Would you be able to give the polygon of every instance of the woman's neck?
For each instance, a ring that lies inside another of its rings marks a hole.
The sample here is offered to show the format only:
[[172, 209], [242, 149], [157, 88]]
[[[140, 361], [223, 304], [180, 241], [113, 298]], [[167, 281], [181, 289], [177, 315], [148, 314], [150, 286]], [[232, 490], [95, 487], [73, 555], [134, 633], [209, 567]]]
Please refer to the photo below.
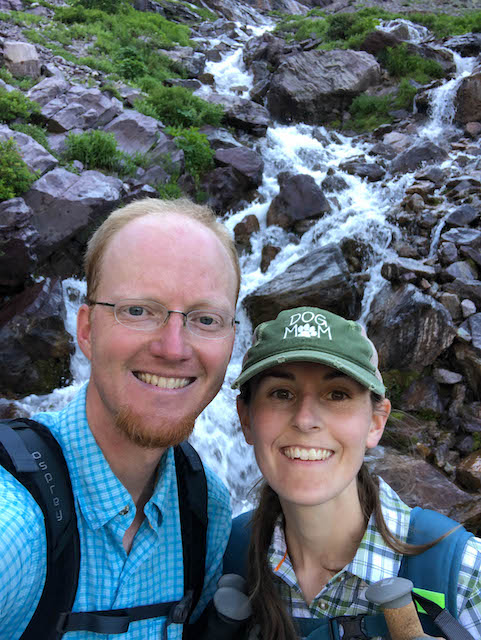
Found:
[[290, 503], [282, 503], [285, 520], [285, 534], [288, 551], [297, 579], [308, 605], [330, 579], [353, 559], [365, 531], [366, 525], [359, 500], [356, 493], [355, 499], [343, 504], [338, 501], [314, 506], [301, 506]]

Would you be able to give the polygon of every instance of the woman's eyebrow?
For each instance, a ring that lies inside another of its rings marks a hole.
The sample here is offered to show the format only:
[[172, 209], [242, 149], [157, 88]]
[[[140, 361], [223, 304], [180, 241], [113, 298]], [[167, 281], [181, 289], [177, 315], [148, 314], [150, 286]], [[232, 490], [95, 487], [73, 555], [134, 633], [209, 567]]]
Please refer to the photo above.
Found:
[[259, 382], [267, 378], [277, 378], [289, 380], [294, 381], [295, 379], [295, 375], [287, 371], [282, 371], [270, 370], [259, 374]]

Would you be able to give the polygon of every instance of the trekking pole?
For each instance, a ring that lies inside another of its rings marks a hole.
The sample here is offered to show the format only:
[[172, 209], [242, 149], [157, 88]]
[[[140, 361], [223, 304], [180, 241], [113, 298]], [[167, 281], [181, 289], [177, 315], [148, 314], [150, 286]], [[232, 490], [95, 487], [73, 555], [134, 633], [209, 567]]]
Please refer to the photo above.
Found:
[[412, 597], [413, 582], [404, 578], [395, 577], [382, 580], [369, 586], [365, 594], [368, 601], [381, 607], [391, 636], [393, 640], [412, 640], [433, 639], [433, 637], [425, 634], [421, 625]]
[[225, 574], [218, 580], [218, 588], [213, 597], [213, 605], [209, 614], [206, 632], [202, 635], [202, 639], [209, 640], [234, 640], [245, 637], [245, 632], [252, 613], [252, 606], [246, 593], [247, 587], [245, 579], [238, 574]]

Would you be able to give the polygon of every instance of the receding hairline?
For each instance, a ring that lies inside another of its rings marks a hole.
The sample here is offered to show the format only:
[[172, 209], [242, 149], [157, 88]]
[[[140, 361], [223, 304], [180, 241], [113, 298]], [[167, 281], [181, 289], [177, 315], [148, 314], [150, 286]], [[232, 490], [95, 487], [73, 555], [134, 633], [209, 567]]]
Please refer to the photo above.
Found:
[[186, 198], [169, 201], [150, 198], [146, 198], [134, 202], [112, 212], [100, 226], [89, 240], [84, 259], [84, 268], [87, 279], [87, 298], [94, 298], [99, 285], [105, 254], [112, 241], [122, 229], [137, 220], [151, 219], [155, 221], [166, 222], [170, 220], [182, 218], [196, 222], [200, 227], [209, 231], [216, 237], [226, 253], [227, 258], [233, 268], [235, 283], [235, 299], [237, 300], [239, 293], [241, 277], [239, 261], [234, 242], [228, 230], [216, 217], [212, 210], [208, 206], [195, 204]]

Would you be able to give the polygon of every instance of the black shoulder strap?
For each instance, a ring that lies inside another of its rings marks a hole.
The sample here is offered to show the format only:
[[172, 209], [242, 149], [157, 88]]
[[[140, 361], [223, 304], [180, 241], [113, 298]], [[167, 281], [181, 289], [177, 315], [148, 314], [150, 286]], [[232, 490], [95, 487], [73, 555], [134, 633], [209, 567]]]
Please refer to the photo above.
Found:
[[[204, 469], [198, 453], [188, 442], [184, 442], [174, 448], [179, 498], [180, 517], [183, 547], [184, 575], [184, 595], [192, 590], [192, 602], [189, 613], [189, 619], [200, 598], [204, 585], [208, 519], [207, 512], [207, 502], [208, 498], [207, 485]], [[188, 638], [188, 627], [187, 624], [184, 628], [184, 638]]]
[[45, 585], [37, 608], [29, 624], [21, 637], [22, 640], [38, 640], [41, 628], [43, 640], [57, 640], [62, 636], [55, 629], [58, 612], [71, 610], [74, 601], [77, 588], [80, 563], [80, 548], [73, 494], [68, 469], [60, 446], [47, 427], [37, 422], [26, 419], [0, 420], [0, 463], [27, 488], [40, 507], [44, 515], [46, 531], [47, 551], [47, 567]]
[[223, 570], [224, 574], [233, 573], [240, 575], [247, 580], [248, 556], [248, 550], [251, 534], [251, 521], [254, 511], [252, 510], [238, 516], [233, 519], [231, 532], [226, 551], [224, 555], [224, 565]]
[[139, 620], [166, 616], [168, 620], [164, 630], [164, 638], [167, 638], [167, 626], [172, 623], [184, 624], [184, 638], [190, 638], [188, 622], [202, 592], [204, 580], [207, 531], [207, 484], [203, 465], [197, 453], [189, 443], [185, 442], [174, 448], [179, 501], [179, 505], [183, 550], [184, 576], [184, 596], [181, 601], [164, 602], [121, 609], [80, 612], [71, 612], [69, 608], [59, 619], [58, 628], [62, 633], [81, 630], [113, 635], [126, 633], [129, 628], [130, 623]]

